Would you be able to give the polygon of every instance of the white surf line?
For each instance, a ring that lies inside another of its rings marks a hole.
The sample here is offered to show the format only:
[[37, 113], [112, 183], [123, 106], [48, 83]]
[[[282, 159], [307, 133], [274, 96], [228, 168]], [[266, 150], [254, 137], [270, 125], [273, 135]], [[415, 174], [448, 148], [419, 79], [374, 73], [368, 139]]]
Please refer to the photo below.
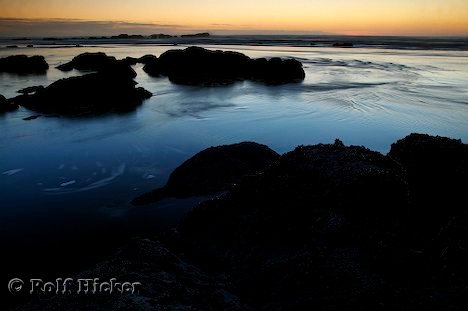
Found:
[[70, 180], [72, 181], [62, 183], [60, 186], [63, 187], [65, 187], [76, 183], [76, 181], [74, 180]]
[[[65, 189], [63, 188], [48, 188], [44, 189], [45, 192], [49, 192], [51, 195], [55, 195], [82, 192], [102, 187], [107, 185], [119, 176], [125, 172], [126, 164], [121, 164], [120, 166], [112, 168], [112, 172], [110, 176], [106, 178], [96, 181], [82, 188], [69, 188]], [[76, 181], [71, 181], [69, 182], [63, 183], [59, 186], [64, 187], [76, 183]]]

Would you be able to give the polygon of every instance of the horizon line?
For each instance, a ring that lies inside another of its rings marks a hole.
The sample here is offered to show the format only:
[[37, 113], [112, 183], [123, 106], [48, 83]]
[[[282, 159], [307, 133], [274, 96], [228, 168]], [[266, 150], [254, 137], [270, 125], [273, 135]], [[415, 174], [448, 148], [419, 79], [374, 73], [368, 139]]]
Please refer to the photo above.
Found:
[[[215, 24], [211, 24], [203, 26], [197, 26], [163, 23], [159, 23], [156, 21], [138, 21], [104, 20], [69, 18], [26, 18], [4, 17], [0, 17], [0, 37], [5, 38], [26, 37], [37, 38], [46, 36], [50, 36], [63, 38], [70, 37], [111, 36], [125, 33], [132, 34], [148, 35], [160, 33], [164, 33], [174, 35], [180, 35], [192, 33], [208, 32], [214, 36], [275, 36], [273, 35], [294, 36], [306, 35], [315, 36], [338, 36], [361, 37], [457, 37], [461, 38], [468, 37], [468, 33], [436, 33], [432, 34], [422, 33], [399, 33], [389, 32], [373, 33], [370, 31], [354, 31], [354, 33], [338, 32], [330, 32], [316, 29], [312, 30], [303, 29], [291, 30], [282, 30], [271, 28], [260, 29], [246, 25]], [[59, 25], [63, 27], [51, 27]]]

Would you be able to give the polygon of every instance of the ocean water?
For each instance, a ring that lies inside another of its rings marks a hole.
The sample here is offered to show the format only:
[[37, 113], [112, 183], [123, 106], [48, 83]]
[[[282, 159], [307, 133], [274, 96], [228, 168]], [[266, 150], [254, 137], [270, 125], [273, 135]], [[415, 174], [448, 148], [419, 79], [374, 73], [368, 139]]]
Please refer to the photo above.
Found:
[[[0, 116], [0, 239], [2, 243], [20, 245], [41, 245], [44, 241], [73, 239], [100, 234], [138, 235], [173, 226], [188, 209], [201, 199], [169, 200], [146, 207], [133, 207], [128, 203], [134, 197], [164, 184], [172, 170], [197, 152], [210, 146], [248, 141], [266, 144], [278, 152], [286, 152], [301, 144], [331, 143], [336, 137], [351, 145], [362, 145], [384, 153], [388, 152], [392, 142], [413, 132], [448, 136], [468, 142], [468, 51], [452, 50], [416, 50], [377, 48], [362, 48], [344, 49], [324, 47], [205, 45], [206, 48], [238, 51], [253, 57], [293, 57], [303, 62], [306, 73], [303, 83], [271, 86], [250, 82], [241, 82], [228, 86], [210, 88], [174, 85], [164, 78], [151, 78], [144, 73], [141, 65], [135, 66], [138, 83], [155, 95], [135, 111], [125, 114], [112, 114], [87, 118], [49, 117], [43, 116], [27, 122], [23, 118], [38, 114], [22, 108]], [[44, 75], [25, 75], [0, 74], [0, 93], [7, 97], [16, 96], [19, 89], [36, 85], [47, 85], [60, 78], [83, 74], [76, 71], [63, 73], [54, 68], [81, 53], [101, 51], [119, 58], [149, 54], [159, 55], [168, 49], [185, 47], [179, 46], [107, 44], [81, 47], [63, 47], [43, 46], [36, 48], [0, 49], [0, 57], [15, 54], [44, 55], [52, 68]]]

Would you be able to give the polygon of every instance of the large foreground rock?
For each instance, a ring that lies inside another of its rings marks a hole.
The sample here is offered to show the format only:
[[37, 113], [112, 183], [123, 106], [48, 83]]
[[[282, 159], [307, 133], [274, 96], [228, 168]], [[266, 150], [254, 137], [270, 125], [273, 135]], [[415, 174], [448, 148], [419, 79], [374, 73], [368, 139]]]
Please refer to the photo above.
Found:
[[[229, 292], [223, 284], [215, 280], [195, 267], [183, 261], [157, 241], [142, 239], [135, 239], [120, 250], [116, 255], [92, 268], [74, 277], [75, 282], [69, 287], [71, 294], [45, 294], [41, 300], [37, 298], [28, 304], [14, 310], [111, 310], [232, 310], [246, 310], [237, 297]], [[78, 288], [76, 283], [78, 279], [94, 279], [99, 278], [100, 282], [108, 282], [113, 278], [118, 282], [138, 282], [142, 285], [135, 285], [136, 293], [120, 293], [115, 291], [111, 294], [104, 292], [98, 292], [94, 294], [77, 294]]]
[[202, 203], [191, 212], [180, 225], [174, 243], [193, 261], [220, 278], [229, 280], [232, 290], [244, 301], [258, 308], [283, 310], [298, 309], [338, 310], [347, 309], [425, 309], [462, 310], [468, 306], [467, 292], [468, 284], [468, 214], [466, 208], [466, 146], [457, 140], [413, 134], [393, 145], [388, 157], [361, 147], [345, 147], [338, 140], [335, 144], [300, 147], [282, 156], [280, 160], [261, 174], [244, 178], [239, 184], [223, 196]]
[[29, 57], [25, 55], [16, 55], [3, 58], [0, 58], [0, 72], [16, 73], [21, 74], [43, 74], [48, 70], [49, 66], [43, 56], [33, 56]]
[[209, 85], [228, 84], [238, 81], [249, 79], [256, 80], [271, 84], [278, 84], [302, 81], [306, 77], [301, 63], [294, 59], [283, 60], [278, 58], [274, 58], [269, 60], [263, 59], [252, 60], [247, 56], [241, 53], [226, 51], [214, 51], [208, 50], [198, 47], [190, 47], [184, 50], [170, 50], [164, 53], [157, 59], [147, 63], [144, 68], [145, 72], [152, 76], [167, 76], [171, 82], [179, 84], [198, 85]]
[[[427, 205], [424, 209], [427, 211], [429, 207], [434, 205], [445, 206], [445, 210], [458, 210], [468, 206], [468, 192], [465, 185], [468, 181], [468, 146], [462, 143], [462, 141], [438, 136], [434, 137], [426, 134], [412, 134], [398, 141], [391, 146], [390, 156], [401, 163], [406, 168], [411, 188], [412, 200], [422, 205]], [[463, 200], [459, 201], [461, 197]]]
[[2, 113], [15, 110], [18, 109], [18, 105], [14, 104], [7, 100], [4, 96], [0, 94], [0, 113]]
[[[449, 275], [449, 271], [460, 278], [464, 277], [468, 280], [468, 266], [462, 262], [468, 262], [468, 209], [468, 146], [461, 141], [444, 137], [421, 134], [412, 134], [392, 144], [389, 156], [400, 162], [407, 172], [410, 191], [411, 208], [408, 214], [414, 234], [408, 239], [415, 249], [423, 252], [419, 255], [421, 262], [413, 269], [424, 275], [427, 269], [442, 271], [444, 276]], [[436, 267], [428, 266], [430, 262], [437, 263]]]
[[251, 142], [242, 142], [244, 143], [214, 147], [209, 148], [197, 154], [185, 162], [172, 173], [165, 187], [157, 189], [136, 199], [132, 202], [137, 205], [141, 205], [156, 202], [166, 197], [176, 197], [180, 198], [217, 193], [228, 189], [243, 176], [262, 171], [279, 158], [278, 154], [266, 146]]
[[37, 88], [33, 94], [29, 94], [21, 95], [12, 100], [15, 103], [35, 111], [47, 113], [56, 113], [70, 115], [77, 115], [95, 113], [101, 113], [109, 111], [129, 111], [141, 104], [143, 100], [152, 96], [151, 93], [142, 88], [135, 88], [137, 83], [133, 80], [136, 76], [135, 71], [124, 62], [116, 62], [115, 64], [107, 67], [98, 72], [76, 77], [67, 78], [59, 80], [44, 88]]
[[403, 170], [397, 163], [385, 156], [362, 147], [347, 147], [338, 141], [331, 145], [302, 146], [282, 156], [279, 161], [260, 174], [246, 177], [235, 187], [224, 196], [204, 202], [189, 213], [178, 229], [186, 254], [205, 269], [228, 279], [233, 285], [233, 290], [248, 303], [263, 309], [324, 309], [363, 308], [383, 304], [389, 306], [395, 289], [392, 282], [387, 283], [400, 268], [404, 240], [402, 234], [404, 223], [399, 222], [406, 216], [408, 205], [407, 187]]

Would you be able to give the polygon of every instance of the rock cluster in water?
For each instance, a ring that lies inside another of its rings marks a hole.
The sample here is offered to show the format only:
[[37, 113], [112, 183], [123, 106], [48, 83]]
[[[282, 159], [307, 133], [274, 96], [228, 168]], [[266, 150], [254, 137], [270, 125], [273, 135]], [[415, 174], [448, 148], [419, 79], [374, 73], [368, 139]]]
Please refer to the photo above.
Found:
[[18, 55], [14, 55], [3, 58], [0, 58], [0, 72], [14, 73], [21, 74], [43, 74], [48, 70], [49, 66], [43, 56], [34, 56]]
[[[14, 109], [20, 105], [32, 110], [45, 113], [52, 113], [72, 115], [81, 114], [100, 113], [108, 111], [126, 111], [132, 109], [151, 96], [151, 93], [141, 88], [134, 87], [137, 83], [133, 80], [136, 76], [135, 72], [130, 66], [140, 63], [144, 65], [144, 69], [150, 76], [167, 76], [173, 83], [195, 85], [218, 85], [227, 84], [247, 79], [259, 81], [269, 84], [278, 84], [303, 81], [305, 75], [301, 62], [291, 59], [272, 58], [268, 60], [264, 58], [252, 59], [243, 54], [235, 52], [212, 51], [196, 47], [191, 47], [184, 50], [171, 50], [162, 54], [159, 58], [153, 55], [148, 55], [138, 58], [128, 57], [122, 60], [118, 60], [114, 57], [101, 52], [95, 53], [84, 53], [75, 57], [69, 62], [60, 65], [56, 68], [62, 71], [78, 70], [94, 72], [80, 77], [73, 77], [59, 80], [46, 87], [40, 86], [29, 87], [19, 91], [22, 95], [9, 100], [1, 106], [2, 111]], [[24, 73], [43, 72], [48, 69], [48, 65], [42, 56], [29, 57], [20, 55], [0, 59], [0, 71]]]
[[260, 81], [270, 84], [278, 84], [302, 81], [306, 77], [301, 62], [293, 59], [288, 59], [272, 58], [268, 60], [264, 58], [256, 59], [252, 59], [245, 55], [240, 53], [227, 51], [212, 51], [197, 47], [190, 47], [184, 50], [170, 50], [164, 53], [158, 58], [146, 63], [144, 70], [145, 72], [152, 76], [167, 76], [171, 82], [178, 84], [197, 85], [206, 85], [227, 84], [246, 79]]
[[[116, 61], [99, 67], [98, 72], [59, 80], [44, 88], [37, 87], [26, 90], [33, 92], [21, 95], [11, 100], [16, 104], [23, 106], [31, 110], [47, 113], [55, 113], [69, 115], [78, 115], [100, 113], [111, 111], [129, 111], [141, 104], [143, 100], [153, 96], [150, 92], [142, 88], [137, 88], [134, 80], [136, 73], [129, 65], [121, 61]], [[75, 62], [74, 68], [90, 68], [90, 66], [83, 66], [79, 62]]]

